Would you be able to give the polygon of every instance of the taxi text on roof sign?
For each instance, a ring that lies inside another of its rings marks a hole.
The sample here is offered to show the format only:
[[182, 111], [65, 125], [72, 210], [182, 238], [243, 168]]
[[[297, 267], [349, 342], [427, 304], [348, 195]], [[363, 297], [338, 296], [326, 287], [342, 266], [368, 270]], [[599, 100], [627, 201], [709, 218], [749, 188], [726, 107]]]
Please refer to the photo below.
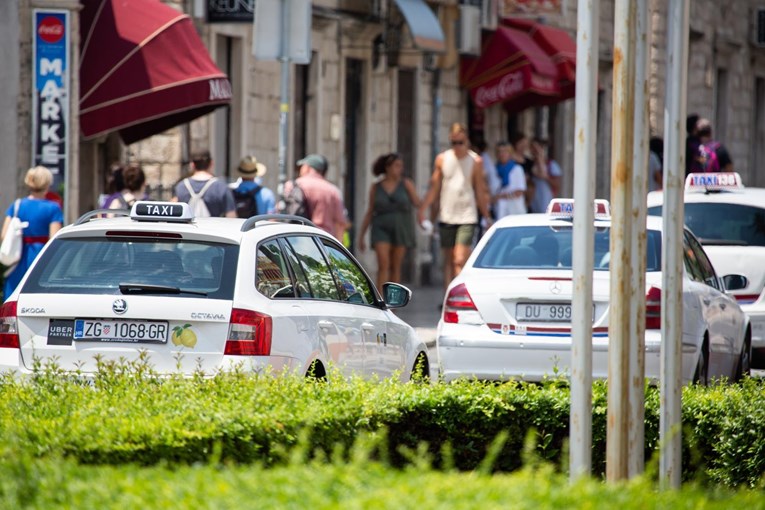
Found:
[[131, 211], [130, 216], [133, 220], [142, 221], [190, 222], [195, 218], [190, 207], [187, 203], [179, 202], [155, 202], [139, 201], [134, 204]]
[[715, 172], [711, 173], [690, 173], [686, 179], [685, 190], [712, 190], [741, 189], [744, 187], [740, 175], [736, 172]]
[[[574, 214], [574, 199], [553, 199], [548, 206], [547, 210], [547, 214], [554, 217], [562, 219], [572, 219]], [[595, 219], [610, 219], [610, 203], [606, 200], [598, 199], [594, 201]]]

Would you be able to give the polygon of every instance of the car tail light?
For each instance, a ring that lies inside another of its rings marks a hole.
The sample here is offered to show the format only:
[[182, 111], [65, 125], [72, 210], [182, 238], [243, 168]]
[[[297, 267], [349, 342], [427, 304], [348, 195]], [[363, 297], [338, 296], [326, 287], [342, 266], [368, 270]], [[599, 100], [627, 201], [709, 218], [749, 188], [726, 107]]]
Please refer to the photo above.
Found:
[[18, 349], [20, 346], [18, 330], [17, 313], [17, 303], [14, 301], [3, 304], [0, 308], [0, 348], [14, 348]]
[[255, 356], [270, 356], [272, 336], [272, 318], [268, 315], [253, 311], [235, 308], [232, 311], [228, 335], [224, 351], [224, 355]]
[[449, 323], [459, 323], [459, 316], [458, 312], [463, 311], [478, 311], [471, 297], [466, 288], [465, 284], [459, 284], [450, 290], [446, 298], [443, 315], [444, 322]]
[[651, 287], [646, 296], [646, 329], [661, 329], [661, 290], [656, 287]]

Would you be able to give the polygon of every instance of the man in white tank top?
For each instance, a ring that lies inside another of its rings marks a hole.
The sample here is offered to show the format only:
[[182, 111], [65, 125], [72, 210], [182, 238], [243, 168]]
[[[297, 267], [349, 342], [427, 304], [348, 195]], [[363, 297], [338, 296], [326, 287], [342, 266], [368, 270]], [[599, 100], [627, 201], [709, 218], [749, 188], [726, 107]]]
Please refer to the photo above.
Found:
[[452, 148], [441, 153], [436, 157], [429, 187], [418, 213], [418, 220], [421, 224], [425, 217], [425, 213], [437, 197], [439, 201], [439, 232], [444, 261], [444, 287], [448, 286], [452, 279], [460, 273], [471, 252], [479, 220], [479, 214], [490, 224], [491, 218], [489, 211], [489, 192], [486, 184], [481, 157], [470, 150], [467, 129], [463, 124], [456, 123], [451, 126], [449, 138]]

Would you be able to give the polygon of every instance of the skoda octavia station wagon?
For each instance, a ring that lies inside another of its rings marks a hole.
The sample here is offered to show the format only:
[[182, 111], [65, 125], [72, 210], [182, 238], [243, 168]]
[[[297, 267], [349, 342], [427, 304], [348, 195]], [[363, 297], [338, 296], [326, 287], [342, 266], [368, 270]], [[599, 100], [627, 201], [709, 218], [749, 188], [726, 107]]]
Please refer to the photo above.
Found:
[[29, 373], [36, 362], [53, 362], [62, 369], [88, 375], [97, 371], [98, 361], [146, 360], [157, 373], [192, 373], [201, 369], [205, 374], [236, 368], [257, 372], [270, 367], [275, 373], [284, 370], [322, 377], [332, 364], [344, 373], [385, 378], [397, 373], [406, 381], [415, 373], [428, 374], [427, 348], [411, 328], [390, 310], [407, 304], [412, 293], [404, 286], [385, 283], [382, 297], [358, 262], [335, 239], [305, 219], [281, 215], [257, 216], [248, 219], [196, 218], [187, 203], [138, 202], [132, 208], [105, 219], [103, 211], [92, 211], [55, 235], [0, 310], [0, 371]]

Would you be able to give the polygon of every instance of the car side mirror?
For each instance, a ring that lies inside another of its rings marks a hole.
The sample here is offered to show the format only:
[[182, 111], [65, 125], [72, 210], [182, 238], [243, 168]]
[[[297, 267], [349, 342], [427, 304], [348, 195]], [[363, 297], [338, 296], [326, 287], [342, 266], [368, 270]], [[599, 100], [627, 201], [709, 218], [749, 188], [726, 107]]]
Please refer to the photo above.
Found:
[[725, 290], [732, 291], [744, 289], [748, 286], [748, 280], [745, 276], [737, 274], [724, 275], [723, 280]]
[[411, 290], [404, 286], [396, 283], [387, 282], [383, 284], [383, 289], [382, 287], [384, 302], [390, 308], [399, 308], [407, 305], [411, 298]]

